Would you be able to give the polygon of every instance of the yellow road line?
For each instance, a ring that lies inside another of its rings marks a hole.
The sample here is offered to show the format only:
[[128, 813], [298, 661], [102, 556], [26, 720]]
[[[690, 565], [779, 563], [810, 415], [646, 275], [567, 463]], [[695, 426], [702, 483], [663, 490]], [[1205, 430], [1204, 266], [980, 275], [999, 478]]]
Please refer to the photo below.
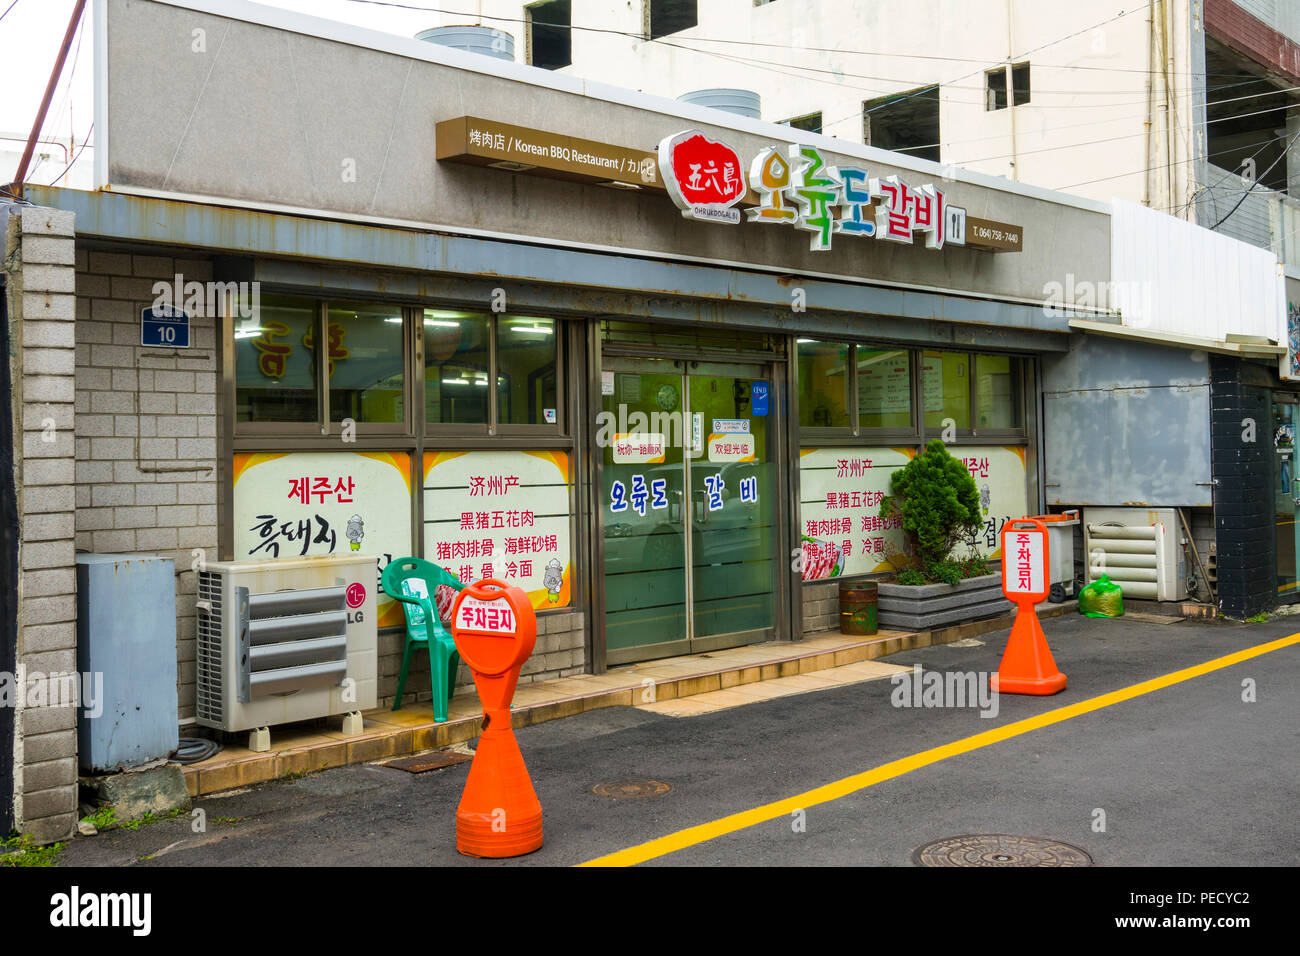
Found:
[[757, 807], [689, 828], [588, 861], [581, 866], [630, 866], [669, 854], [773, 819], [788, 816], [795, 811], [835, 800], [878, 783], [904, 775], [912, 771], [1045, 727], [1135, 698], [1289, 646], [1300, 644], [1298, 633], [1076, 703], [902, 758], [789, 798]]

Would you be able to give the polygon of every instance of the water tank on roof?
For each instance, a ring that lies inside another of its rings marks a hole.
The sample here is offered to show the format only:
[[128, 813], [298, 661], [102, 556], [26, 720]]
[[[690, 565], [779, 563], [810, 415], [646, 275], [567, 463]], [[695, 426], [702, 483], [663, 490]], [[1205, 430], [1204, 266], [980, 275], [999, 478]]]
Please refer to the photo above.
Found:
[[458, 25], [432, 28], [420, 32], [416, 35], [416, 39], [485, 55], [504, 60], [514, 61], [514, 38], [510, 33], [494, 28], [470, 25]]
[[750, 90], [736, 89], [714, 88], [685, 93], [678, 97], [679, 101], [713, 108], [756, 119], [760, 118], [761, 97], [758, 93]]

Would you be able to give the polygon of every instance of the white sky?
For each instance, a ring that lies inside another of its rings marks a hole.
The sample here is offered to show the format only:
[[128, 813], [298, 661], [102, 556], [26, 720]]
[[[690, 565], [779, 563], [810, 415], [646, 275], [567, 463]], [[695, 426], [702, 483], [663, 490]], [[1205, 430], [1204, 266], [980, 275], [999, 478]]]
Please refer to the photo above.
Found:
[[[0, 183], [9, 181], [30, 130], [76, 0], [19, 0], [0, 23], [0, 132]], [[42, 139], [73, 140], [79, 146], [88, 135], [93, 119], [93, 45], [92, 40], [93, 0], [87, 1], [79, 38], [75, 37], [42, 130]], [[430, 12], [403, 10], [344, 0], [268, 0], [260, 5], [292, 10], [407, 37], [443, 22], [438, 8], [467, 14], [478, 9], [477, 0], [398, 0], [409, 5], [433, 8]], [[60, 170], [38, 169], [27, 176], [30, 182], [49, 182]], [[89, 151], [77, 164], [78, 185], [88, 185]], [[53, 147], [48, 164], [62, 164], [63, 151]], [[1, 14], [13, 0], [0, 0]], [[448, 22], [463, 22], [466, 17], [448, 17]]]

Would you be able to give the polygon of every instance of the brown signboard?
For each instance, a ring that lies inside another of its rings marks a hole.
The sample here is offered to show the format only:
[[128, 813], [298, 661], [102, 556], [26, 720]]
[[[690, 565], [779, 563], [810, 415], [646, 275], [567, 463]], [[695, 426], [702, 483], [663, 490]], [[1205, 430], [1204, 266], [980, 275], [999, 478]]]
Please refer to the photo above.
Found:
[[472, 117], [460, 117], [438, 123], [436, 127], [436, 159], [502, 168], [515, 172], [537, 172], [548, 177], [652, 190], [663, 192], [665, 188], [659, 175], [656, 152], [623, 147]]
[[965, 245], [972, 247], [988, 249], [995, 251], [1023, 251], [1023, 226], [972, 217], [967, 217]]

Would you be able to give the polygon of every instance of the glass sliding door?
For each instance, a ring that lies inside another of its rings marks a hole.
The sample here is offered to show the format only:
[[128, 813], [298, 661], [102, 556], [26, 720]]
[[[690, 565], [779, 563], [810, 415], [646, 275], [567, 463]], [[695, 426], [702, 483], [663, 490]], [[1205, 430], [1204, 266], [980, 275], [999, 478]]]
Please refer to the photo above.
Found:
[[753, 415], [753, 389], [756, 379], [734, 371], [723, 374], [695, 374], [688, 375], [689, 405], [704, 446], [688, 462], [692, 506], [690, 547], [693, 624], [692, 639], [697, 643], [726, 634], [754, 634], [756, 639], [768, 639], [775, 620], [775, 541], [774, 507], [777, 497], [769, 439], [770, 413]]
[[602, 457], [602, 508], [607, 662], [616, 664], [771, 639], [775, 633], [778, 521], [778, 490], [773, 455], [777, 428], [771, 378], [761, 366], [706, 366], [690, 361], [605, 359], [602, 393], [603, 422], [596, 437]]
[[613, 379], [613, 392], [601, 395], [605, 423], [596, 436], [603, 462], [603, 523], [606, 649], [609, 662], [637, 658], [626, 651], [658, 645], [663, 654], [645, 653], [641, 657], [686, 653], [688, 638], [687, 608], [684, 445], [679, 430], [670, 426], [683, 418], [682, 371], [670, 362], [638, 361], [637, 368], [604, 372]]

